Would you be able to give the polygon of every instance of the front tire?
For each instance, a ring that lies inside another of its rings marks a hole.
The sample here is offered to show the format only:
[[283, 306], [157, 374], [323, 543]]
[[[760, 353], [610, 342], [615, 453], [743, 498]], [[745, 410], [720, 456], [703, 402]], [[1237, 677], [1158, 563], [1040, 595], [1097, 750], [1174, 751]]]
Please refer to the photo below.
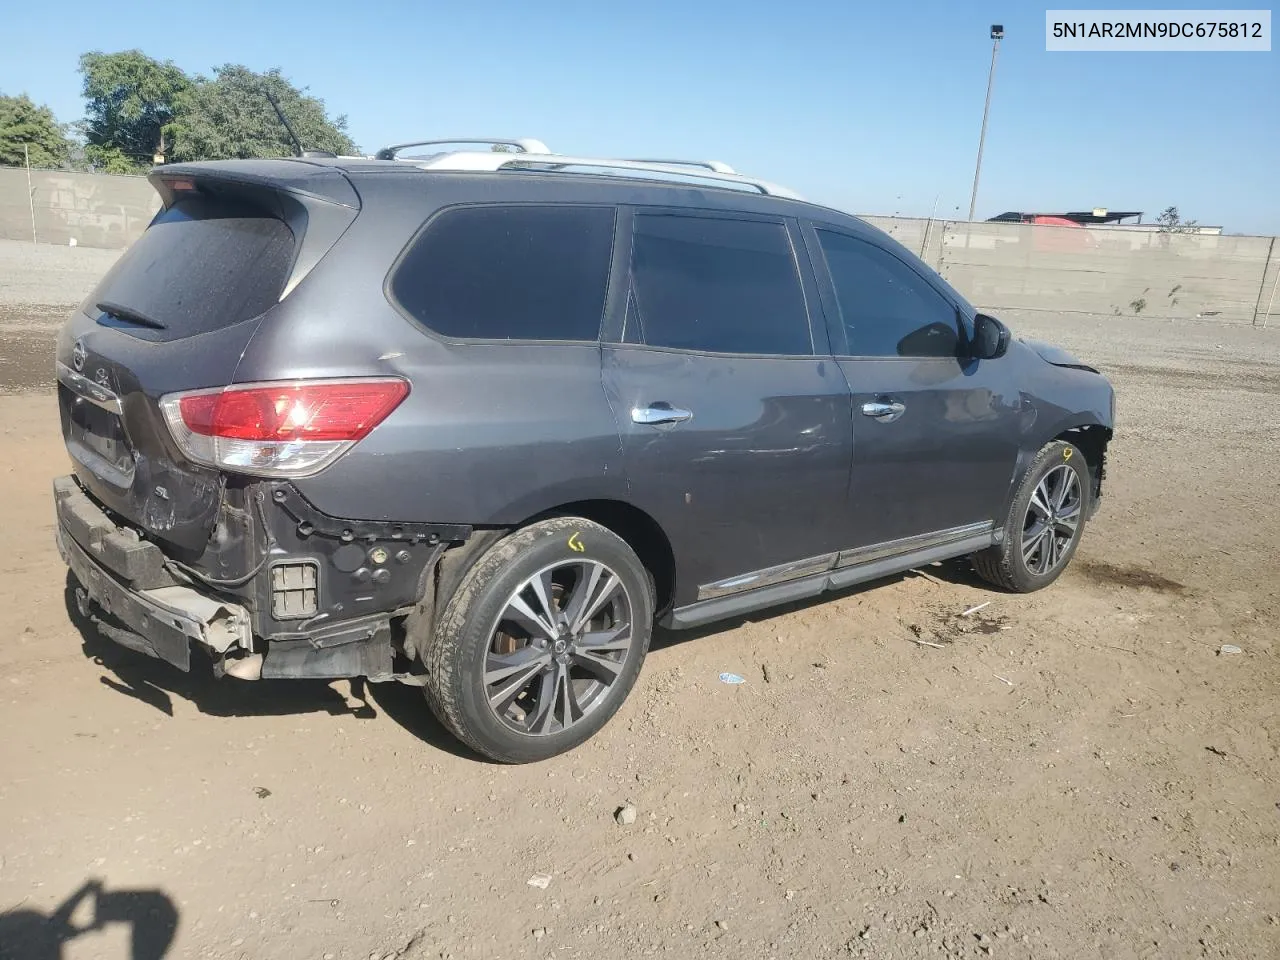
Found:
[[526, 763], [549, 758], [582, 744], [606, 724], [630, 693], [650, 643], [655, 601], [649, 575], [629, 545], [604, 527], [583, 518], [561, 517], [535, 523], [499, 541], [469, 570], [448, 602], [433, 635], [423, 643], [427, 701], [438, 718], [463, 742], [485, 756], [504, 763]]
[[987, 581], [1012, 592], [1025, 593], [1036, 591], [1053, 583], [1068, 566], [1078, 546], [1089, 511], [1091, 491], [1089, 470], [1084, 456], [1078, 447], [1063, 441], [1053, 441], [1042, 448], [1027, 471], [1013, 498], [1005, 524], [1003, 542], [971, 557], [976, 572]]

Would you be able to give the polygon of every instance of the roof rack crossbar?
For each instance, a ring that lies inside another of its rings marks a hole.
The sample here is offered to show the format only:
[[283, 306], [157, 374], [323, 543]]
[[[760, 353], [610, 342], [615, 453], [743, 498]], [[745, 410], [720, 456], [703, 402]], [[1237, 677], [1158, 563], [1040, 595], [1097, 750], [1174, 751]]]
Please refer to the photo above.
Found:
[[444, 145], [483, 144], [514, 147], [517, 152], [544, 154], [550, 154], [550, 149], [542, 141], [530, 138], [455, 137], [455, 138], [432, 139], [402, 143], [384, 147], [375, 154], [375, 158], [381, 160], [395, 160], [400, 151], [413, 147]]
[[802, 199], [798, 194], [784, 187], [751, 177], [705, 169], [691, 169], [702, 165], [565, 156], [547, 153], [456, 152], [408, 161], [424, 169], [444, 171], [497, 171], [503, 169], [551, 170], [563, 171], [567, 168], [585, 168], [597, 175], [621, 177], [640, 172], [661, 174], [671, 179], [705, 181], [710, 185], [753, 190], [766, 195]]

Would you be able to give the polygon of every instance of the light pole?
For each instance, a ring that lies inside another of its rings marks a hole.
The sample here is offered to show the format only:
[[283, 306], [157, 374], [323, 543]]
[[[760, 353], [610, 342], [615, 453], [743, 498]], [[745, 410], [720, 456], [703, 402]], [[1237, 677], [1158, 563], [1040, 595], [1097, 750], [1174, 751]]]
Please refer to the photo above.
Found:
[[995, 24], [991, 26], [990, 35], [993, 42], [992, 56], [990, 68], [979, 143], [972, 191], [968, 217], [968, 221], [973, 221], [974, 217], [987, 123], [997, 57], [1000, 40], [1004, 37], [1003, 25]]

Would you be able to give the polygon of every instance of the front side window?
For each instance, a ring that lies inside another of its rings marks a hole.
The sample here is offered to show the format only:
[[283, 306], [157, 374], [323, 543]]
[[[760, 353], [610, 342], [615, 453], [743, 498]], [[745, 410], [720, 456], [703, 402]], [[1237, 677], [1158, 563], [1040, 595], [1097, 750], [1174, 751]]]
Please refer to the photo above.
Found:
[[805, 301], [788, 232], [782, 223], [643, 213], [634, 217], [630, 299], [628, 304], [626, 340], [652, 346], [720, 353], [783, 355], [810, 355], [813, 348]]
[[956, 357], [959, 345], [956, 308], [901, 259], [873, 244], [846, 235], [819, 229], [817, 235], [829, 270], [846, 335], [848, 355], [871, 357]]
[[415, 320], [444, 337], [460, 339], [590, 341], [598, 340], [611, 260], [615, 212], [609, 207], [524, 205], [487, 205], [450, 209], [431, 222], [402, 259], [390, 284], [393, 297]]

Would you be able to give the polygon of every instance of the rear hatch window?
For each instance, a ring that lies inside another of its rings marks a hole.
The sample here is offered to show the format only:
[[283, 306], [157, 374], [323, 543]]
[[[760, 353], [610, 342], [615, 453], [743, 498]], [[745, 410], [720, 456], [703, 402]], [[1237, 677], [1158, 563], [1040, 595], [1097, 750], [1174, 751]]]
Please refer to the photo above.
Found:
[[142, 339], [165, 341], [197, 336], [257, 317], [278, 301], [289, 276], [297, 245], [293, 232], [284, 221], [264, 210], [231, 199], [191, 195], [162, 211], [144, 234], [115, 265], [84, 304], [84, 311], [106, 325], [117, 326]]

